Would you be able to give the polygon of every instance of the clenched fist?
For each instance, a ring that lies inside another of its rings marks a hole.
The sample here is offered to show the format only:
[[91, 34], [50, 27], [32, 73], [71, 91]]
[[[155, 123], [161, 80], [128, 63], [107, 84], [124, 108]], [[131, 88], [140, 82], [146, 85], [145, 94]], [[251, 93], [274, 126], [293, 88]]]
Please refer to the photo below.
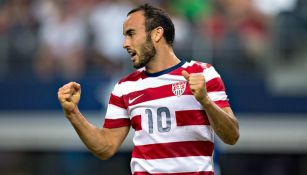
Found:
[[79, 84], [75, 82], [71, 82], [67, 84], [66, 84], [60, 88], [59, 87], [58, 94], [58, 99], [65, 113], [68, 114], [74, 110], [77, 106], [80, 99], [81, 91], [81, 89], [80, 84]]
[[183, 70], [182, 73], [182, 74], [187, 81], [190, 86], [191, 91], [195, 97], [200, 103], [202, 100], [207, 98], [207, 91], [205, 86], [206, 80], [205, 82], [205, 78], [203, 74], [195, 73], [191, 73], [190, 75], [187, 71]]

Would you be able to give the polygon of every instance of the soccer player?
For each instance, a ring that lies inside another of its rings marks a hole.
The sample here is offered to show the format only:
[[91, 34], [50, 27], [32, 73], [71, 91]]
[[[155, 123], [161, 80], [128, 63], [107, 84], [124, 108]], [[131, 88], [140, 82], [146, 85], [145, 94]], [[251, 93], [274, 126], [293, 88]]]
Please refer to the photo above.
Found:
[[131, 56], [132, 63], [136, 70], [118, 82], [111, 93], [103, 127], [98, 128], [88, 122], [78, 109], [78, 104], [81, 92], [81, 86], [75, 82], [70, 82], [59, 89], [58, 97], [65, 114], [88, 149], [101, 159], [107, 159], [116, 153], [128, 133], [130, 126], [135, 130], [133, 141], [135, 146], [132, 153], [131, 170], [133, 175], [163, 174], [198, 175], [214, 175], [213, 163], [214, 133], [218, 135], [224, 143], [234, 145], [239, 137], [239, 131], [238, 122], [230, 107], [223, 82], [221, 78], [212, 65], [194, 61], [187, 61], [177, 58], [172, 48], [175, 32], [173, 23], [167, 13], [158, 8], [146, 4], [138, 7], [129, 12], [123, 26], [124, 41], [123, 46]]

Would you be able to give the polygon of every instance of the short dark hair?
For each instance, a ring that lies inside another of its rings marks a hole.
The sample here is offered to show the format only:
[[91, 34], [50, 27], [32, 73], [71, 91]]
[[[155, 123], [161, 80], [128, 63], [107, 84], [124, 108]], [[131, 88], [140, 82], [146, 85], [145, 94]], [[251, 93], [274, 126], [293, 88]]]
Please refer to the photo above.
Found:
[[146, 4], [141, 5], [136, 8], [131, 10], [127, 15], [127, 16], [138, 11], [142, 11], [144, 12], [145, 22], [145, 26], [146, 32], [150, 32], [154, 29], [160, 26], [164, 29], [164, 37], [169, 46], [173, 46], [174, 39], [175, 35], [175, 30], [174, 25], [170, 17], [165, 11], [161, 9], [150, 5], [146, 3]]

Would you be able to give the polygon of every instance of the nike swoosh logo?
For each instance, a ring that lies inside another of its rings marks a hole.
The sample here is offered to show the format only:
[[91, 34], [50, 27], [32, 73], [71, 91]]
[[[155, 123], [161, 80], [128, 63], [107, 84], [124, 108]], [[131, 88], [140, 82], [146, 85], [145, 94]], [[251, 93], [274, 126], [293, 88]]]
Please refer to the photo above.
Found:
[[128, 103], [129, 101], [129, 104], [133, 103], [134, 101], [138, 99], [145, 94], [142, 94], [132, 99], [129, 98]]

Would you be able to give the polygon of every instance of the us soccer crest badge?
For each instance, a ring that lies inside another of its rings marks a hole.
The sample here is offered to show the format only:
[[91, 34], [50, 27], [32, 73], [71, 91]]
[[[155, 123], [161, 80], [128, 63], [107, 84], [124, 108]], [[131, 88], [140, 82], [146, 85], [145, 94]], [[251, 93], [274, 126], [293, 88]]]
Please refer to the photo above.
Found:
[[176, 82], [178, 83], [173, 83], [172, 86], [172, 91], [177, 97], [181, 96], [184, 92], [186, 88], [186, 82]]

